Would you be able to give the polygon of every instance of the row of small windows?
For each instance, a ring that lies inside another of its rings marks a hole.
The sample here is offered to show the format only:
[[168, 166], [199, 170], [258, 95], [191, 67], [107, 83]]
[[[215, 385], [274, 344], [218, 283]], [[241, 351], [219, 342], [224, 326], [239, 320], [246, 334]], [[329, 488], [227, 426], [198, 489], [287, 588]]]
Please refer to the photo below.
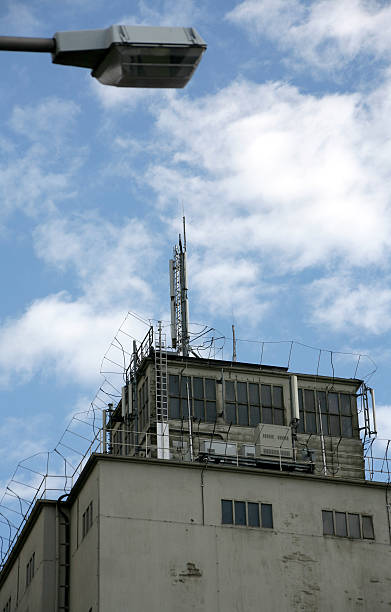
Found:
[[33, 553], [28, 562], [26, 566], [26, 588], [28, 587], [32, 580], [34, 576], [35, 568], [35, 553]]
[[[284, 424], [284, 413], [283, 388], [279, 386], [233, 381], [225, 381], [224, 390], [225, 421], [230, 423], [245, 426], [256, 426], [259, 422], [274, 424]], [[216, 380], [205, 378], [174, 375], [169, 375], [169, 417], [175, 419], [187, 419], [189, 415], [189, 407], [193, 417], [197, 420], [209, 422], [215, 422], [217, 417], [216, 396]]]
[[356, 513], [350, 513], [327, 510], [322, 510], [323, 534], [357, 539], [374, 539], [374, 532], [372, 516], [368, 515], [363, 515]]
[[93, 523], [93, 502], [91, 501], [87, 507], [85, 511], [82, 516], [82, 538], [84, 538], [90, 529]]
[[[222, 499], [221, 502], [221, 520], [222, 524], [240, 526], [269, 528], [273, 528], [273, 518], [272, 505], [267, 503]], [[356, 539], [367, 539], [372, 540], [375, 538], [374, 534], [373, 521], [372, 516], [356, 513], [341, 512], [332, 510], [322, 510], [323, 534]]]
[[353, 437], [353, 417], [355, 405], [355, 396], [345, 393], [318, 391], [307, 389], [299, 389], [299, 400], [300, 418], [298, 428], [298, 432], [319, 434], [322, 433], [326, 436], [334, 436]]
[[272, 505], [270, 504], [255, 502], [223, 499], [221, 502], [222, 524], [230, 525], [254, 527], [273, 528], [273, 524]]
[[[255, 427], [259, 423], [285, 425], [284, 395], [282, 386], [229, 380], [225, 381], [223, 392], [225, 421], [234, 425]], [[299, 403], [300, 417], [298, 427], [298, 433], [309, 433], [340, 437], [354, 437], [355, 395], [344, 393], [320, 391], [299, 388]], [[214, 423], [217, 417], [216, 394], [216, 379], [174, 375], [169, 375], [169, 417], [175, 419], [188, 419], [189, 409], [196, 420]]]

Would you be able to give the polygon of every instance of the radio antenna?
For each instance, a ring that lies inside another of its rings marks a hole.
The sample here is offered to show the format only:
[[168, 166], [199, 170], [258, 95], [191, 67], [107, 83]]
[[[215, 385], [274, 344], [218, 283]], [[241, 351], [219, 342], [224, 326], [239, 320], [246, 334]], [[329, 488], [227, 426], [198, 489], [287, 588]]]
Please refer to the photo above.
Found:
[[172, 347], [184, 356], [188, 356], [189, 352], [189, 316], [186, 259], [186, 252], [187, 248], [186, 241], [186, 231], [185, 216], [183, 216], [183, 241], [180, 233], [178, 243], [173, 249], [173, 258], [169, 261], [170, 281], [171, 317], [171, 335]]

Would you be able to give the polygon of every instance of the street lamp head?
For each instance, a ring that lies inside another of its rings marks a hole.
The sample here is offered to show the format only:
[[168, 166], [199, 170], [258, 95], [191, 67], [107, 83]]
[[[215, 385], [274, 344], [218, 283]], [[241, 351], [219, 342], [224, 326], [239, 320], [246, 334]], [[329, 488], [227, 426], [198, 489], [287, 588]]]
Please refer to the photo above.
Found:
[[106, 29], [68, 32], [59, 32], [54, 35], [55, 48], [52, 52], [53, 63], [91, 68], [91, 74], [103, 84], [121, 87], [170, 88], [180, 88], [185, 86], [192, 76], [206, 48], [206, 44], [193, 28], [130, 26], [112, 26]]

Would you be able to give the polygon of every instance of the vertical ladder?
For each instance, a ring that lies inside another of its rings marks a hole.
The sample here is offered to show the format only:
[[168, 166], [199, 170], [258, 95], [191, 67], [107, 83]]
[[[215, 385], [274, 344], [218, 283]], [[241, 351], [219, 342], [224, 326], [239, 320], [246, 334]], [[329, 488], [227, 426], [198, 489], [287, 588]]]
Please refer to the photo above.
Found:
[[162, 328], [160, 320], [158, 326], [158, 332], [155, 350], [155, 383], [157, 434], [157, 457], [161, 459], [170, 459], [169, 444], [168, 404], [168, 390], [167, 383], [168, 379], [166, 343], [165, 334], [162, 334]]

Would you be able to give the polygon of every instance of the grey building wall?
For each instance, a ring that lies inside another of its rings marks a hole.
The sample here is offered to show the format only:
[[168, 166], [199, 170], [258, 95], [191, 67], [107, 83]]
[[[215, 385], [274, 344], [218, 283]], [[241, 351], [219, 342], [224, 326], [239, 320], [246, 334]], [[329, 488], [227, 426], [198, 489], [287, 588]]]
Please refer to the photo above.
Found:
[[[125, 460], [116, 462], [100, 461], [95, 471], [99, 470], [99, 536], [95, 531], [95, 545], [99, 550], [99, 611], [104, 612], [115, 610], [143, 610], [165, 612], [182, 612], [188, 610], [243, 612], [260, 609], [270, 611], [389, 610], [391, 605], [390, 572], [391, 548], [384, 486], [321, 479], [311, 476], [284, 475], [220, 467], [215, 468], [181, 464]], [[221, 498], [265, 502], [273, 504], [274, 528], [268, 529], [221, 525]], [[321, 509], [373, 515], [375, 540], [359, 540], [323, 535]], [[72, 588], [77, 594], [85, 583], [81, 575], [73, 578]], [[74, 612], [82, 612], [86, 607], [75, 605]]]
[[[0, 576], [0, 609], [2, 611], [11, 597], [11, 610], [19, 610], [23, 612], [55, 611], [56, 589], [56, 506], [54, 502], [39, 502], [35, 512], [26, 530], [21, 536], [11, 556], [9, 569]], [[34, 573], [29, 584], [26, 583], [26, 568], [33, 554], [34, 556]]]
[[[254, 610], [273, 612], [379, 611], [391, 609], [390, 534], [385, 484], [266, 471], [255, 469], [96, 455], [91, 458], [65, 505], [71, 519], [71, 551], [70, 612], [191, 612], [248, 612]], [[12, 610], [35, 612], [58, 610], [55, 594], [57, 588], [55, 562], [58, 549], [55, 504], [42, 503], [0, 578], [0, 610], [12, 593]], [[322, 509], [372, 515], [375, 534], [374, 540], [323, 535]], [[270, 528], [223, 525], [221, 518], [221, 499], [272, 504], [274, 526]], [[36, 572], [29, 587], [25, 587], [25, 567], [33, 550], [36, 556]], [[83, 516], [91, 502], [93, 511], [86, 530]]]

